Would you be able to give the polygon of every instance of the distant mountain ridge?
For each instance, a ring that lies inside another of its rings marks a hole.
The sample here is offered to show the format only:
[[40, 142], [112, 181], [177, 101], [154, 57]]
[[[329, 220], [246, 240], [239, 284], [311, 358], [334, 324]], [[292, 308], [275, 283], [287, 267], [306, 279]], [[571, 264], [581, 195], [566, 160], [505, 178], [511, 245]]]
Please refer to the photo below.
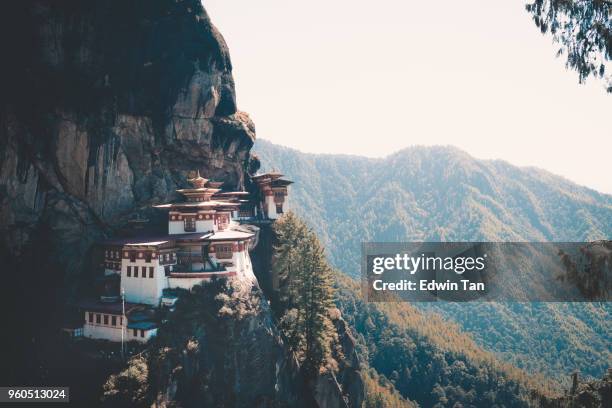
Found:
[[[258, 139], [253, 149], [265, 169], [278, 168], [295, 182], [290, 193], [291, 205], [317, 232], [326, 245], [331, 262], [342, 271], [352, 276], [359, 275], [360, 242], [368, 241], [583, 241], [612, 238], [612, 196], [577, 185], [563, 178], [537, 168], [521, 168], [502, 161], [479, 160], [454, 147], [410, 147], [382, 159], [343, 155], [309, 154]], [[472, 304], [418, 304], [418, 308], [437, 312], [458, 323], [462, 330], [469, 332], [480, 345], [519, 367], [535, 372], [540, 371], [566, 384], [570, 371], [579, 370], [583, 375], [600, 378], [612, 364], [612, 331], [608, 322], [612, 320], [612, 308], [609, 304], [577, 303], [476, 303]]]
[[[260, 157], [264, 169], [278, 168], [295, 181], [291, 194], [293, 209], [307, 218], [329, 247], [332, 263], [350, 275], [358, 274], [359, 242], [364, 241], [468, 241], [475, 240], [498, 241], [577, 241], [603, 239], [612, 237], [612, 196], [577, 185], [563, 178], [535, 168], [520, 168], [499, 160], [493, 161], [479, 160], [454, 147], [410, 147], [382, 159], [341, 155], [307, 154], [259, 139], [252, 150]], [[337, 231], [330, 240], [330, 231]]]

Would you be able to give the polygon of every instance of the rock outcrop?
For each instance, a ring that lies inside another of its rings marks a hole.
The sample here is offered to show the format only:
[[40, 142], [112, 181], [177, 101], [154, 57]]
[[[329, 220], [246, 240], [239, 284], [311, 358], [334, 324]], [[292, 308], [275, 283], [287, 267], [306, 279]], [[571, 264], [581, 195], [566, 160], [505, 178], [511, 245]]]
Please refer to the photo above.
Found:
[[84, 234], [84, 227], [108, 232], [119, 226], [136, 211], [169, 199], [183, 182], [186, 172], [197, 168], [207, 177], [223, 180], [230, 186], [244, 186], [246, 164], [255, 136], [254, 126], [246, 114], [237, 111], [229, 54], [224, 41], [197, 0], [159, 1], [100, 2], [63, 1], [59, 2], [20, 2], [3, 15], [12, 32], [3, 39], [9, 41], [8, 75], [3, 76], [0, 140], [0, 226], [5, 247], [16, 252], [28, 243], [41, 224], [47, 223], [54, 234], [50, 239], [70, 246], [80, 240], [88, 240], [92, 233]]
[[[225, 43], [198, 0], [138, 0], [99, 2], [75, 0], [48, 1], [22, 1], [3, 6], [0, 23], [1, 39], [6, 58], [0, 100], [0, 255], [11, 314], [6, 322], [14, 334], [2, 351], [10, 350], [1, 384], [43, 384], [79, 377], [73, 367], [61, 373], [62, 360], [70, 355], [69, 349], [60, 352], [55, 335], [64, 315], [64, 304], [90, 288], [96, 266], [91, 264], [93, 243], [129, 230], [135, 216], [165, 230], [164, 216], [150, 209], [152, 204], [173, 200], [176, 188], [184, 187], [187, 172], [198, 169], [203, 176], [224, 182], [228, 188], [250, 189], [249, 174], [258, 168], [258, 160], [249, 158], [256, 131], [247, 114], [237, 110], [230, 57]], [[106, 399], [112, 406], [177, 406], [362, 406], [363, 389], [353, 341], [342, 319], [336, 321], [341, 347], [349, 358], [341, 359], [338, 373], [322, 375], [314, 391], [303, 384], [297, 360], [288, 352], [277, 329], [267, 300], [257, 283], [252, 280], [227, 294], [217, 282], [185, 297], [180, 306], [145, 353], [135, 357], [123, 372], [115, 370], [106, 386]], [[87, 368], [97, 360], [81, 354], [77, 365], [83, 370], [80, 380], [87, 382]], [[270, 254], [262, 254], [261, 274], [269, 266]], [[262, 242], [260, 251], [272, 251], [271, 242]], [[85, 397], [90, 405], [97, 399], [90, 393]], [[127, 374], [128, 391], [120, 389]], [[93, 379], [87, 389], [97, 389]]]
[[107, 2], [64, 0], [55, 2], [26, 0], [4, 4], [0, 19], [1, 40], [4, 53], [0, 101], [0, 254], [9, 295], [6, 299], [11, 305], [17, 345], [36, 340], [47, 327], [57, 327], [63, 302], [75, 294], [92, 272], [88, 255], [93, 242], [117, 234], [136, 214], [153, 222], [162, 215], [150, 210], [151, 204], [172, 200], [176, 188], [182, 187], [188, 171], [198, 169], [206, 177], [224, 181], [228, 187], [243, 187], [249, 183], [246, 173], [250, 149], [255, 138], [255, 128], [247, 114], [237, 110], [231, 63], [226, 44], [198, 0], [113, 1]]

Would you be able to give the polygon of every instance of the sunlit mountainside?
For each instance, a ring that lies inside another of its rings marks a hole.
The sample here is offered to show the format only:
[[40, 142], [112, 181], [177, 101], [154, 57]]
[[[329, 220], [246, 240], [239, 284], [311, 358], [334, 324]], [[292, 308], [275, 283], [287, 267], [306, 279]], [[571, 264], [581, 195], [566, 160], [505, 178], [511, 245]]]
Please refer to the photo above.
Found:
[[[266, 168], [279, 168], [296, 183], [292, 191], [292, 208], [308, 221], [326, 244], [330, 259], [337, 268], [351, 276], [359, 275], [360, 245], [362, 241], [582, 241], [611, 238], [612, 234], [612, 197], [578, 185], [540, 169], [517, 167], [505, 162], [478, 160], [453, 147], [412, 147], [382, 159], [373, 159], [355, 156], [307, 154], [259, 140], [253, 149]], [[612, 309], [608, 304], [570, 303], [529, 304], [517, 303], [484, 303], [480, 304], [418, 304], [419, 308], [436, 312], [457, 323], [462, 330], [471, 333], [476, 342], [503, 359], [529, 371], [547, 373], [557, 381], [566, 382], [571, 371], [576, 370], [587, 376], [600, 377], [612, 363], [610, 348], [612, 333], [609, 322]]]

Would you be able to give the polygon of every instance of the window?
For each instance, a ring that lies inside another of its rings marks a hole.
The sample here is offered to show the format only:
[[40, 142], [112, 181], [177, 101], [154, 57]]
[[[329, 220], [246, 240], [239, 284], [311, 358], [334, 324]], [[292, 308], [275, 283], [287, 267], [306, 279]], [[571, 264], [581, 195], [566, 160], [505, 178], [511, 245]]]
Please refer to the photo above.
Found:
[[120, 320], [120, 324], [122, 327], [123, 323], [123, 319], [121, 315]]
[[277, 214], [281, 214], [283, 213], [283, 209], [282, 204], [276, 204], [276, 210]]
[[116, 326], [117, 324], [117, 318], [116, 316], [112, 316], [111, 321], [112, 326]]
[[138, 267], [136, 267], [138, 266], [134, 267], [134, 277], [137, 278], [138, 278]]
[[217, 222], [218, 228], [219, 230], [223, 230], [227, 228], [229, 221], [229, 217], [226, 215], [222, 214], [217, 217]]
[[88, 319], [89, 323], [93, 323], [94, 314], [92, 312], [88, 312]]
[[150, 261], [151, 263], [152, 256], [151, 252], [145, 252], [144, 256], [145, 258], [145, 262], [149, 263]]
[[219, 259], [228, 259], [232, 258], [232, 246], [230, 245], [224, 245], [216, 244], [215, 247], [216, 253], [216, 257]]
[[131, 266], [127, 266], [127, 277], [131, 277], [132, 269], [132, 267]]
[[154, 276], [154, 267], [149, 267], [149, 278], [153, 278]]
[[104, 325], [108, 325], [109, 323], [109, 317], [108, 315], [104, 315], [103, 317]]
[[133, 336], [136, 337], [137, 337], [138, 333], [138, 330], [137, 329], [133, 329]]
[[131, 262], [136, 262], [136, 252], [134, 251], [130, 251], [129, 255], [130, 261]]
[[140, 337], [142, 337], [143, 338], [145, 333], [144, 330], [141, 329], [140, 332]]
[[146, 278], [147, 276], [147, 267], [144, 267], [143, 265], [141, 273], [141, 277]]
[[96, 314], [96, 324], [101, 324], [101, 316], [100, 314]]
[[184, 221], [184, 228], [185, 232], [195, 232], [196, 230], [196, 226], [195, 217], [191, 216], [190, 217], [186, 217]]

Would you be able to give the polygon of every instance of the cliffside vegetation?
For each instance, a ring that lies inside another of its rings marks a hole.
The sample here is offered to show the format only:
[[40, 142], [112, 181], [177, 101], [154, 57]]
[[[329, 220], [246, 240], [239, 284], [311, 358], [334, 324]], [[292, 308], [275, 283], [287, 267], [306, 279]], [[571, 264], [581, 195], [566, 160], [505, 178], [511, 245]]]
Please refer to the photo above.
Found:
[[165, 234], [165, 217], [150, 206], [175, 199], [175, 189], [185, 187], [186, 173], [197, 169], [208, 178], [225, 181], [225, 187], [247, 187], [246, 169], [256, 130], [246, 114], [237, 110], [229, 51], [220, 33], [215, 28], [199, 0], [54, 1], [28, 0], [3, 3], [0, 15], [0, 41], [6, 53], [0, 85], [3, 91], [0, 95], [0, 259], [4, 268], [8, 317], [4, 322], [12, 328], [12, 336], [4, 336], [3, 360], [11, 369], [4, 370], [10, 384], [40, 383], [59, 367], [50, 367], [44, 352], [32, 352], [32, 343], [40, 350], [53, 349], [48, 342], [63, 323], [65, 304], [91, 292], [97, 266], [91, 262], [94, 243], [133, 230], [130, 218], [148, 219], [152, 228], [139, 234]]
[[481, 349], [469, 335], [462, 333], [460, 327], [435, 315], [423, 313], [408, 303], [363, 303], [358, 283], [350, 278], [340, 274], [337, 278], [338, 286], [338, 306], [357, 333], [357, 337], [361, 358], [387, 380], [403, 397], [429, 407], [452, 407], [456, 404], [485, 408], [497, 406], [516, 407], [537, 406], [538, 400], [555, 394], [554, 388], [542, 377], [533, 377], [509, 364], [501, 362], [492, 354]]
[[181, 293], [174, 312], [168, 312], [156, 338], [149, 343], [145, 352], [130, 359], [125, 369], [109, 377], [104, 387], [104, 401], [107, 406], [146, 407], [155, 403], [191, 407], [271, 407], [294, 406], [297, 398], [293, 382], [295, 375], [290, 362], [290, 356], [285, 352], [273, 322], [265, 299], [257, 287], [244, 287], [239, 281], [229, 284], [224, 280], [217, 280]]
[[[334, 298], [338, 308], [357, 335], [359, 360], [370, 370], [362, 370], [366, 391], [366, 406], [413, 406], [414, 402], [426, 406], [444, 407], [460, 404], [478, 407], [505, 406], [525, 407], [534, 404], [540, 399], [555, 394], [543, 378], [536, 379], [508, 364], [499, 362], [493, 354], [483, 351], [469, 336], [462, 333], [459, 327], [432, 314], [424, 314], [407, 303], [369, 304], [362, 302], [357, 282], [339, 273], [334, 273], [325, 260], [323, 250], [314, 234], [303, 221], [290, 212], [277, 221], [274, 227], [278, 242], [275, 248], [274, 274], [278, 277], [281, 307], [280, 328], [311, 379], [315, 370], [334, 370], [335, 363], [329, 351], [334, 345], [335, 334], [330, 321], [331, 302]], [[336, 286], [335, 297], [331, 288], [332, 282]]]
[[280, 327], [288, 341], [289, 347], [296, 355], [307, 378], [315, 378], [322, 368], [333, 369], [335, 363], [331, 358], [331, 345], [336, 334], [330, 318], [334, 299], [332, 270], [325, 257], [324, 250], [314, 233], [298, 218], [290, 212], [276, 222], [274, 227], [278, 242], [273, 263], [274, 273], [278, 276], [280, 297], [282, 314], [280, 318]]
[[[292, 207], [317, 233], [326, 247], [330, 263], [343, 272], [355, 277], [359, 273], [360, 245], [362, 241], [382, 242], [405, 241], [576, 241], [606, 239], [612, 237], [612, 197], [574, 184], [564, 179], [537, 169], [515, 167], [505, 162], [477, 160], [452, 147], [418, 147], [407, 149], [383, 159], [329, 155], [307, 154], [259, 140], [253, 149], [266, 168], [281, 168], [288, 177], [296, 181], [291, 190]], [[610, 324], [612, 307], [609, 303], [480, 303], [468, 304], [419, 304], [414, 306], [441, 315], [472, 335], [475, 342], [501, 359], [534, 374], [541, 373], [566, 387], [571, 374], [575, 369], [588, 378], [601, 378], [612, 361]]]

